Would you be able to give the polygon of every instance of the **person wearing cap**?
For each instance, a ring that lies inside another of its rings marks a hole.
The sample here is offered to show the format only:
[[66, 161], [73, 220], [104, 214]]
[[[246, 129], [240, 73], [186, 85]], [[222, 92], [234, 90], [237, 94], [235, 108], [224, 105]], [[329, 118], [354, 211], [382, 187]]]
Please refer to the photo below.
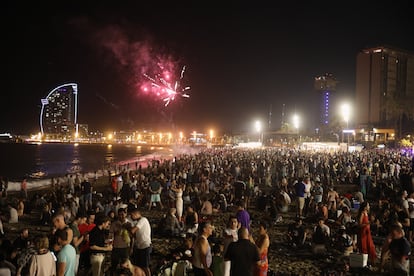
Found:
[[145, 272], [146, 276], [151, 276], [150, 265], [150, 256], [152, 251], [151, 230], [151, 226], [147, 218], [142, 215], [139, 209], [136, 208], [131, 210], [132, 227], [131, 232], [134, 239], [134, 243], [132, 253], [132, 263], [142, 268]]

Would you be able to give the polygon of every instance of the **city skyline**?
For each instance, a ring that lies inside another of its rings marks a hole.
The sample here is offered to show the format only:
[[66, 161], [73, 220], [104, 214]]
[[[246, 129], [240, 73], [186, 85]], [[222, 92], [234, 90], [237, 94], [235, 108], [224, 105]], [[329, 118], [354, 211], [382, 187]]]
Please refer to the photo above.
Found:
[[[255, 121], [269, 122], [272, 129], [279, 129], [282, 120], [289, 121], [294, 112], [302, 117], [301, 128], [312, 128], [317, 124], [319, 107], [313, 82], [315, 77], [331, 72], [338, 81], [336, 98], [353, 102], [355, 95], [355, 73], [357, 53], [368, 47], [389, 45], [409, 51], [414, 51], [413, 38], [409, 29], [412, 23], [407, 8], [399, 3], [389, 6], [376, 4], [374, 13], [373, 7], [335, 7], [303, 5], [273, 9], [263, 6], [247, 6], [239, 4], [229, 9], [221, 7], [161, 6], [156, 8], [148, 4], [136, 4], [128, 1], [121, 5], [88, 3], [84, 4], [51, 4], [46, 10], [41, 6], [9, 4], [2, 26], [5, 32], [7, 100], [3, 104], [0, 130], [21, 133], [33, 132], [38, 126], [41, 99], [53, 88], [63, 83], [74, 82], [79, 85], [79, 123], [88, 124], [90, 129], [106, 130], [110, 129], [175, 128], [190, 131], [200, 126], [230, 132], [247, 131]], [[158, 99], [147, 97], [140, 89], [144, 73], [150, 72], [144, 54], [153, 58], [159, 56], [174, 61], [174, 74], [179, 75], [181, 66], [186, 66], [184, 82], [190, 86], [189, 98], [177, 98], [167, 106]]]

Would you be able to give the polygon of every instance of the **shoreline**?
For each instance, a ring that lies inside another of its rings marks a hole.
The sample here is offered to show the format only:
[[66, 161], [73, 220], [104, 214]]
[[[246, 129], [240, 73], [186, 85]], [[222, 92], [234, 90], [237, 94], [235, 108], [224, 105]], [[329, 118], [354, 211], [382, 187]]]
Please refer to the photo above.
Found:
[[[113, 166], [107, 170], [100, 169], [93, 172], [79, 172], [69, 173], [56, 177], [47, 177], [39, 179], [27, 178], [27, 188], [28, 192], [35, 191], [44, 190], [51, 187], [53, 178], [58, 183], [66, 183], [66, 175], [81, 175], [85, 177], [96, 179], [99, 183], [103, 179], [109, 177], [108, 172], [110, 171], [112, 176], [120, 173], [124, 169], [133, 170], [139, 167], [146, 168], [148, 165], [148, 163], [154, 160], [158, 160], [162, 161], [171, 158], [168, 154], [160, 154], [153, 153], [145, 155], [138, 158], [134, 158], [121, 161], [118, 162]], [[17, 193], [21, 191], [21, 181], [8, 181], [8, 187], [7, 192], [13, 194]]]

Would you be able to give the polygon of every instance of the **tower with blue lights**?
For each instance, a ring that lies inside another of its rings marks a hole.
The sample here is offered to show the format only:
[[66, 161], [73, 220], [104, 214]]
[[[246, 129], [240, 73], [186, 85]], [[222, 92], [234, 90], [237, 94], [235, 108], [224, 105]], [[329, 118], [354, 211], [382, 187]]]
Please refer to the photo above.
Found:
[[328, 128], [331, 121], [332, 114], [331, 110], [333, 106], [332, 103], [332, 93], [336, 91], [336, 87], [337, 81], [334, 76], [330, 73], [323, 74], [325, 75], [315, 77], [314, 83], [314, 87], [319, 94], [320, 98], [320, 109], [319, 116], [320, 116], [319, 120], [321, 128]]

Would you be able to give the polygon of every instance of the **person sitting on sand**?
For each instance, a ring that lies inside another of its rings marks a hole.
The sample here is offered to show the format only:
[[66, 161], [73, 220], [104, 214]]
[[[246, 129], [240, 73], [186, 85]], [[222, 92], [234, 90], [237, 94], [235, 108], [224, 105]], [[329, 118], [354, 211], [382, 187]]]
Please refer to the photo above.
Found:
[[197, 233], [198, 227], [198, 221], [199, 221], [198, 217], [198, 213], [194, 210], [193, 206], [189, 205], [187, 208], [186, 212], [184, 215], [184, 221], [185, 231], [188, 233]]
[[325, 219], [321, 216], [318, 220], [318, 224], [315, 226], [314, 231], [312, 238], [313, 247], [312, 249], [314, 254], [325, 254], [327, 250], [326, 246], [328, 242], [328, 240], [330, 236], [330, 228], [325, 223]]
[[128, 276], [145, 276], [145, 271], [139, 267], [135, 265], [132, 264], [129, 258], [122, 258], [120, 262], [118, 267], [116, 271], [116, 275], [123, 276], [123, 275]]
[[306, 238], [306, 232], [303, 223], [303, 219], [299, 217], [297, 217], [294, 223], [291, 223], [288, 227], [288, 241], [291, 246], [295, 247], [299, 247], [304, 245]]
[[200, 211], [200, 214], [203, 215], [212, 215], [213, 213], [213, 206], [211, 202], [207, 197], [203, 197], [202, 201], [203, 201]]
[[165, 218], [164, 225], [164, 230], [167, 235], [172, 236], [178, 236], [182, 230], [182, 228], [178, 219], [176, 216], [177, 210], [176, 212], [176, 208], [170, 208], [168, 213]]

